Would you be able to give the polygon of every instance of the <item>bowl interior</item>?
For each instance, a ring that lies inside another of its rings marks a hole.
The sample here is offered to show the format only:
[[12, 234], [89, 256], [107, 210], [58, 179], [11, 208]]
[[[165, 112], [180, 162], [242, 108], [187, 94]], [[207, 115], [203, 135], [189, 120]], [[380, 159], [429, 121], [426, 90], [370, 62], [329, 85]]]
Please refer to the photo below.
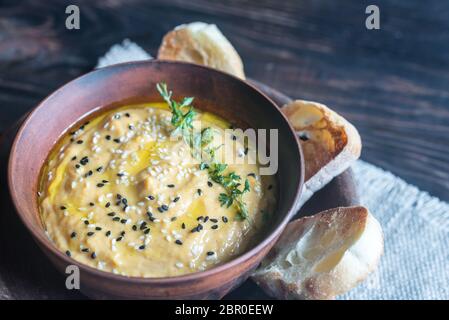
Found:
[[40, 171], [54, 145], [68, 129], [82, 118], [105, 107], [110, 108], [124, 104], [154, 101], [163, 101], [155, 89], [157, 82], [166, 82], [177, 100], [187, 95], [195, 97], [195, 107], [212, 112], [240, 126], [249, 126], [256, 129], [278, 129], [278, 171], [279, 193], [277, 211], [273, 216], [274, 221], [270, 222], [269, 237], [274, 237], [281, 224], [285, 224], [299, 193], [303, 177], [302, 159], [297, 140], [287, 121], [272, 101], [248, 84], [236, 78], [223, 73], [203, 67], [189, 64], [174, 62], [151, 61], [121, 64], [96, 70], [72, 81], [55, 92], [42, 102], [30, 115], [19, 130], [13, 145], [9, 165], [9, 185], [13, 201], [22, 220], [41, 244], [53, 251], [57, 250], [46, 238], [38, 215], [37, 194]]

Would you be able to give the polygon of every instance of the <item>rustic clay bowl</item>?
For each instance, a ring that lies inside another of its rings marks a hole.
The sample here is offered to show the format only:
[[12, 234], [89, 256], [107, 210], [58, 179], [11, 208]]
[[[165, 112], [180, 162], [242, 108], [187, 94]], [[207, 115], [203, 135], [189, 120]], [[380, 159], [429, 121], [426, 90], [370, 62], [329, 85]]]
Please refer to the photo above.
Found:
[[[9, 161], [8, 179], [11, 196], [19, 216], [40, 247], [61, 273], [70, 265], [76, 265], [80, 268], [81, 291], [92, 298], [190, 299], [220, 298], [247, 278], [271, 248], [289, 220], [295, 212], [295, 205], [299, 197], [303, 181], [304, 169], [302, 153], [294, 132], [276, 105], [262, 93], [246, 82], [224, 73], [200, 66], [175, 62], [149, 61], [121, 64], [96, 70], [70, 82], [55, 92], [38, 105], [23, 123], [14, 141]], [[248, 251], [231, 261], [206, 271], [169, 278], [149, 278], [127, 277], [101, 271], [79, 263], [58, 250], [46, 237], [38, 214], [37, 191], [40, 170], [55, 142], [81, 118], [105, 108], [111, 108], [126, 103], [137, 103], [145, 101], [162, 101], [154, 86], [161, 81], [167, 82], [178, 98], [185, 96], [194, 96], [196, 108], [213, 112], [240, 125], [266, 129], [275, 128], [279, 129], [279, 164], [278, 177], [280, 188], [277, 210], [266, 234], [261, 241]]]

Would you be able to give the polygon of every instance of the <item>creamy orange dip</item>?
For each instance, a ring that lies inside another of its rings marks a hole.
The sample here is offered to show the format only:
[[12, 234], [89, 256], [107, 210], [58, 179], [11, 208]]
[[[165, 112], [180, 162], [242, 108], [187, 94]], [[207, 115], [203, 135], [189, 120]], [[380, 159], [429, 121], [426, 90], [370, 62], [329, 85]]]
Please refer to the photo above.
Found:
[[[243, 197], [248, 209], [248, 220], [236, 219], [236, 207], [221, 206], [218, 198], [223, 189], [221, 185], [211, 181], [206, 170], [201, 170], [192, 158], [188, 145], [183, 141], [169, 139], [172, 128], [170, 121], [171, 113], [165, 103], [150, 103], [146, 104], [126, 106], [95, 117], [64, 137], [51, 153], [42, 173], [39, 203], [42, 222], [49, 238], [59, 249], [77, 261], [99, 269], [127, 276], [154, 277], [175, 276], [204, 270], [227, 261], [240, 254], [253, 244], [267, 223], [263, 216], [275, 209], [276, 188], [274, 177], [258, 176], [258, 164], [229, 164], [227, 171], [232, 171], [249, 181], [250, 189]], [[223, 139], [236, 143], [234, 137], [219, 129], [229, 128], [229, 122], [209, 113], [197, 113], [195, 124], [201, 119], [201, 126], [207, 126], [217, 130], [213, 141]], [[245, 158], [244, 145], [237, 141], [236, 148], [217, 148], [217, 157], [222, 157], [223, 152], [233, 152]]]

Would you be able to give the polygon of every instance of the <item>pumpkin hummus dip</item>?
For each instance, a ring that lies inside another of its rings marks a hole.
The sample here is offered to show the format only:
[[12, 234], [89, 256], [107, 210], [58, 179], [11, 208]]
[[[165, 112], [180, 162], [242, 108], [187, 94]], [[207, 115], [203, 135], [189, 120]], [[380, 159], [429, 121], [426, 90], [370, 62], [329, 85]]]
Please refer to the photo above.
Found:
[[229, 131], [229, 123], [215, 115], [194, 110], [192, 106], [193, 98], [186, 98], [181, 102], [174, 101], [164, 83], [156, 87], [165, 101], [126, 106], [95, 116], [64, 136], [51, 153], [42, 171], [39, 193], [39, 205], [42, 222], [49, 238], [59, 249], [77, 261], [99, 269], [127, 276], [150, 277], [167, 277], [202, 271], [229, 260], [247, 250], [263, 231], [267, 216], [275, 209], [277, 192], [275, 176], [259, 176], [257, 161], [246, 161], [242, 164], [223, 163], [225, 153], [234, 152], [236, 157], [250, 157], [244, 143]]

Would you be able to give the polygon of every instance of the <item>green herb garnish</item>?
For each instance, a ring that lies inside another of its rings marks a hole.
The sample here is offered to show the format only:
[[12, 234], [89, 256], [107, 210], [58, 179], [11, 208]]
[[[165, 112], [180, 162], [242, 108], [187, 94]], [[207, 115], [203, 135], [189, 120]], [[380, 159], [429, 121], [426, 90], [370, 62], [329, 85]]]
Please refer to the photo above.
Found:
[[[175, 135], [180, 134], [185, 138], [191, 136], [191, 132], [193, 128], [193, 119], [196, 114], [193, 108], [192, 103], [194, 99], [193, 97], [188, 97], [184, 98], [180, 104], [172, 99], [172, 91], [168, 91], [165, 83], [158, 83], [156, 87], [162, 97], [168, 104], [172, 113], [171, 123], [176, 129], [171, 133]], [[182, 111], [187, 108], [187, 113]]]
[[227, 168], [227, 164], [218, 163], [215, 158], [215, 152], [222, 146], [206, 148], [213, 140], [213, 129], [209, 127], [204, 129], [200, 132], [194, 132], [193, 127], [193, 120], [196, 114], [192, 105], [194, 98], [190, 97], [184, 98], [180, 104], [172, 99], [172, 92], [168, 90], [165, 83], [158, 83], [156, 87], [160, 94], [169, 106], [172, 113], [171, 123], [175, 128], [172, 133], [174, 135], [181, 135], [186, 143], [190, 146], [193, 156], [203, 160], [199, 166], [200, 170], [207, 169], [211, 180], [223, 187], [225, 192], [221, 193], [218, 200], [222, 206], [230, 207], [234, 204], [237, 209], [238, 217], [241, 221], [249, 218], [246, 204], [243, 200], [243, 195], [250, 191], [249, 181], [245, 179], [243, 188], [239, 189], [241, 185], [241, 177], [234, 172], [224, 173]]

